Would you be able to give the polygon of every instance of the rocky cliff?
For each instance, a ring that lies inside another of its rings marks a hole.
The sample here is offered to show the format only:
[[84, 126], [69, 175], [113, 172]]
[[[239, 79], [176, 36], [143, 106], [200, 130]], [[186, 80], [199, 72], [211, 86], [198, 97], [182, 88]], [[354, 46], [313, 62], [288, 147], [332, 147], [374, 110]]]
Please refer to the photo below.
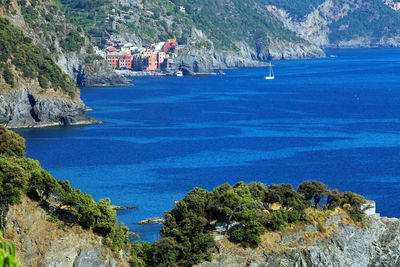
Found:
[[[320, 47], [348, 48], [371, 47], [400, 47], [400, 15], [389, 7], [379, 0], [369, 0], [365, 1], [357, 0], [335, 0], [311, 1], [304, 3], [299, 1], [295, 1], [290, 5], [287, 1], [263, 0], [266, 5], [267, 11], [273, 14], [289, 29], [294, 32], [300, 37]], [[311, 6], [312, 2], [316, 6]]]
[[[316, 58], [325, 56], [324, 52], [315, 46], [302, 42], [291, 42], [271, 39], [267, 42], [260, 42], [255, 48], [244, 42], [236, 42], [237, 51], [231, 51], [216, 49], [214, 45], [202, 31], [193, 27], [189, 41], [189, 45], [184, 48], [175, 51], [175, 56], [172, 61], [174, 64], [166, 66], [166, 72], [172, 72], [180, 69], [186, 74], [207, 73], [211, 73], [216, 69], [221, 69], [243, 67], [258, 67], [267, 65], [263, 61], [267, 60], [302, 59]], [[209, 47], [202, 45], [209, 43]]]
[[88, 87], [89, 86], [112, 86], [129, 85], [130, 83], [122, 77], [117, 74], [103, 59], [97, 58], [93, 55], [92, 49], [88, 36], [85, 32], [82, 27], [66, 19], [64, 13], [55, 5], [53, 1], [44, 0], [34, 1], [27, 0], [25, 1], [9, 1], [5, 4], [0, 3], [0, 15], [8, 18], [16, 26], [32, 39], [36, 45], [47, 51], [60, 68], [71, 77], [78, 86]]
[[100, 123], [84, 114], [89, 110], [79, 97], [71, 98], [55, 92], [49, 92], [46, 94], [42, 94], [35, 90], [33, 86], [22, 86], [21, 88], [0, 92], [0, 123], [10, 128], [41, 127], [63, 125], [74, 125]]
[[73, 79], [77, 86], [88, 87], [111, 86], [122, 86], [131, 85], [130, 81], [117, 74], [112, 67], [103, 60], [93, 60], [87, 63], [84, 62], [85, 55], [83, 55], [80, 53], [69, 53], [60, 55], [56, 63], [64, 71]]
[[308, 225], [303, 228], [286, 232], [268, 233], [262, 236], [262, 244], [256, 249], [242, 248], [229, 242], [225, 236], [216, 236], [219, 251], [214, 256], [212, 262], [205, 262], [198, 265], [203, 267], [220, 266], [291, 266], [358, 266], [362, 267], [373, 266], [400, 266], [400, 220], [393, 218], [383, 218], [373, 216], [369, 218], [365, 227], [357, 226], [351, 223], [341, 214], [332, 214], [325, 222], [323, 226]]
[[96, 123], [97, 121], [86, 116], [85, 113], [88, 109], [83, 103], [79, 95], [79, 90], [68, 76], [55, 64], [50, 55], [33, 43], [32, 39], [27, 37], [22, 31], [17, 28], [7, 19], [0, 17], [0, 55], [1, 59], [0, 68], [0, 123], [12, 127], [39, 127], [57, 125], [66, 125]]
[[4, 234], [5, 239], [13, 242], [16, 248], [16, 259], [22, 266], [61, 267], [83, 267], [128, 266], [127, 260], [124, 253], [112, 251], [110, 248], [102, 244], [102, 238], [89, 231], [84, 230], [79, 226], [71, 226], [67, 225], [63, 222], [48, 222], [49, 215], [38, 203], [31, 200], [27, 197], [23, 195], [22, 203], [11, 207], [7, 215], [7, 225]]

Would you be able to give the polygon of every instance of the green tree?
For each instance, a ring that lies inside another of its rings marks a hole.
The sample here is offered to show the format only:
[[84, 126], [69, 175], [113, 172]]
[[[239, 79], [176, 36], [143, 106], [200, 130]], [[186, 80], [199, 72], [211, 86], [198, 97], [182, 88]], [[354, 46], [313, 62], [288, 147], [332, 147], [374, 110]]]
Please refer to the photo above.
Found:
[[177, 261], [180, 257], [182, 246], [178, 244], [178, 242], [172, 237], [165, 237], [161, 239], [154, 242], [152, 249], [152, 255], [151, 262], [156, 266], [176, 266]]
[[341, 202], [340, 198], [340, 194], [337, 189], [332, 191], [328, 191], [327, 196], [328, 196], [327, 201], [327, 207], [330, 209], [334, 209], [340, 206], [340, 202]]
[[317, 207], [319, 203], [320, 202], [327, 191], [327, 185], [323, 184], [322, 182], [316, 181], [305, 181], [305, 182], [299, 185], [297, 192], [303, 195], [307, 201], [311, 201], [311, 203], [313, 199], [315, 207]]
[[42, 200], [47, 200], [47, 199], [55, 190], [58, 185], [56, 180], [46, 171], [40, 168], [38, 168], [31, 172], [31, 175], [29, 184], [28, 191], [32, 193], [37, 193]]

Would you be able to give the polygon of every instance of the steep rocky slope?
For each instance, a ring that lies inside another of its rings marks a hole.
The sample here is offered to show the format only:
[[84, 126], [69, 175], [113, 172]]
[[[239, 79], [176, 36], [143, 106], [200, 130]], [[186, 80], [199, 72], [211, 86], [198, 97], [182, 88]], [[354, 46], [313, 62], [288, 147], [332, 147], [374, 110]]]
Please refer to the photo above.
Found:
[[280, 233], [268, 233], [262, 236], [262, 245], [255, 249], [245, 249], [231, 243], [222, 235], [218, 239], [219, 252], [215, 253], [212, 261], [202, 263], [198, 265], [203, 267], [222, 266], [291, 266], [358, 266], [362, 267], [371, 266], [400, 266], [400, 220], [393, 218], [370, 217], [365, 228], [351, 224], [343, 215], [334, 214], [326, 220], [322, 230], [312, 225], [307, 226], [303, 229]]
[[80, 99], [79, 94], [79, 89], [75, 86], [73, 82], [54, 62], [48, 54], [33, 44], [32, 39], [27, 37], [23, 32], [19, 30], [6, 19], [0, 17], [0, 101], [0, 123], [12, 127], [37, 127], [55, 125], [63, 125], [95, 123], [96, 121], [86, 116], [85, 112], [87, 108]]
[[7, 240], [13, 242], [16, 248], [16, 260], [23, 266], [59, 266], [65, 267], [69, 266], [79, 267], [102, 266], [128, 266], [127, 260], [122, 253], [117, 252], [102, 244], [102, 238], [89, 231], [84, 230], [79, 226], [69, 226], [61, 222], [48, 222], [49, 215], [38, 203], [31, 200], [28, 197], [22, 196], [22, 203], [11, 207], [7, 215], [7, 225], [3, 235]]
[[289, 29], [301, 37], [320, 47], [350, 48], [363, 47], [400, 47], [400, 15], [389, 7], [379, 0], [369, 0], [365, 1], [357, 0], [329, 0], [299, 1], [295, 1], [291, 3], [287, 1], [267, 0], [261, 0], [262, 3], [266, 4], [266, 9], [273, 14]]
[[34, 43], [49, 53], [54, 61], [60, 66], [63, 71], [69, 75], [78, 86], [95, 86], [104, 85], [108, 86], [117, 85], [125, 85], [130, 84], [119, 76], [106, 64], [101, 64], [104, 60], [95, 56], [87, 34], [84, 29], [75, 21], [70, 21], [66, 19], [64, 13], [50, 0], [38, 0], [32, 1], [28, 0], [20, 1], [12, 0], [14, 1], [0, 2], [0, 16], [6, 17], [17, 27], [33, 40]]

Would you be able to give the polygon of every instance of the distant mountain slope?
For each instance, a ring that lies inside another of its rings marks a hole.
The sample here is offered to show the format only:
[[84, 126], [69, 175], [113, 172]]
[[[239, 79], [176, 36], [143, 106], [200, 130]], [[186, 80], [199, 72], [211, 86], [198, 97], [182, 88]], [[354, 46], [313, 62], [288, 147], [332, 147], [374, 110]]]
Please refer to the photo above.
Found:
[[157, 1], [153, 0], [143, 1], [132, 1], [120, 0], [95, 2], [91, 1], [78, 2], [74, 0], [59, 0], [67, 16], [79, 20], [81, 25], [85, 25], [92, 37], [100, 43], [106, 33], [116, 34], [121, 38], [140, 45], [161, 41], [176, 37], [180, 43], [191, 44], [200, 48], [213, 48], [218, 51], [229, 51], [248, 58], [263, 60], [270, 58], [307, 58], [324, 56], [323, 52], [285, 28], [282, 23], [266, 11], [264, 7], [254, 0], [246, 1], [227, 0], [215, 1], [205, 0], [193, 2], [185, 0]]
[[400, 47], [400, 14], [385, 4], [380, 0], [321, 0], [293, 1], [291, 6], [288, 1], [268, 0], [260, 0], [260, 2], [267, 5], [267, 10], [274, 14], [289, 29], [297, 33], [297, 35], [319, 46], [344, 48], [349, 47]]

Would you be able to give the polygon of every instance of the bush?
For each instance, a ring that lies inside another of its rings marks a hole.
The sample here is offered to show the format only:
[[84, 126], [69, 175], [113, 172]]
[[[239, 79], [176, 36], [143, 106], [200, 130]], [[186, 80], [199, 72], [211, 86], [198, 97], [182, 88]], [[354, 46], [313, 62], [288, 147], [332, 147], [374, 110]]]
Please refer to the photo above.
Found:
[[3, 72], [3, 77], [6, 83], [10, 85], [13, 89], [15, 86], [14, 76], [13, 74], [8, 67], [6, 67]]
[[0, 155], [6, 157], [17, 157], [21, 158], [24, 157], [25, 153], [25, 139], [21, 137], [15, 133], [6, 129], [3, 125], [0, 125]]
[[50, 216], [48, 219], [47, 217], [47, 221], [54, 223], [57, 223], [59, 220], [59, 216], [57, 215], [54, 215]]
[[15, 257], [15, 249], [13, 244], [11, 243], [7, 243], [3, 241], [4, 242], [0, 242], [0, 266], [9, 267], [20, 267], [20, 265], [16, 262]]

